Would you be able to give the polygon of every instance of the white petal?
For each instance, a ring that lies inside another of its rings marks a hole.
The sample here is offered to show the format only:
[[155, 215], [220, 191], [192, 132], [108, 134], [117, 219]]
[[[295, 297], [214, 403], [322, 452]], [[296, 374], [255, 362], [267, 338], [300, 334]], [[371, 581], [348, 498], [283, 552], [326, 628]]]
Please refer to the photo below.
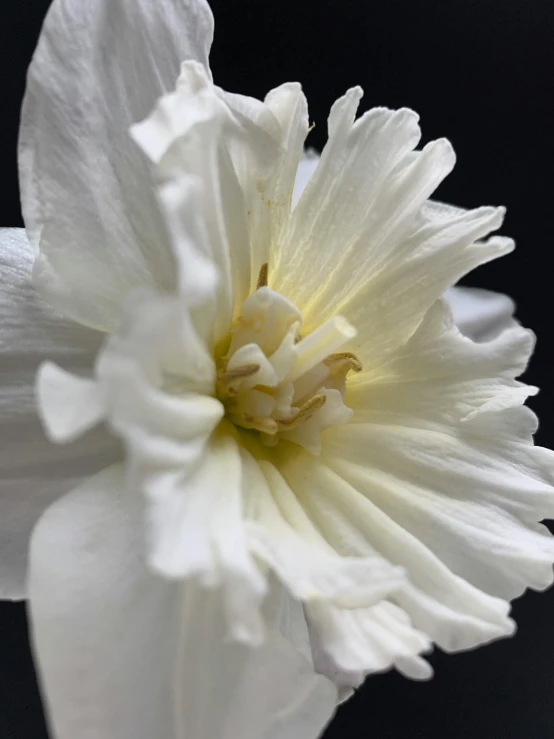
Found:
[[40, 521], [32, 539], [30, 601], [34, 647], [51, 727], [56, 739], [74, 739], [85, 735], [91, 739], [207, 739], [316, 739], [334, 710], [336, 691], [330, 682], [314, 673], [310, 664], [279, 632], [289, 628], [276, 612], [265, 643], [255, 650], [225, 642], [221, 605], [216, 595], [156, 577], [143, 566], [140, 514], [123, 489], [123, 472], [113, 467], [92, 479], [53, 506]]
[[497, 238], [484, 243], [473, 243], [501, 225], [504, 209], [482, 208], [467, 212], [429, 203], [427, 199], [454, 165], [454, 154], [449, 143], [443, 139], [429, 144], [420, 152], [412, 151], [420, 138], [416, 115], [410, 111], [371, 110], [353, 123], [361, 91], [355, 88], [334, 104], [329, 120], [329, 139], [316, 169], [293, 212], [288, 228], [277, 246], [272, 287], [303, 308], [305, 332], [311, 331], [337, 311], [362, 331], [350, 347], [364, 364], [381, 362], [385, 356], [406, 341], [420, 322], [425, 312], [446, 289], [475, 266], [509, 252], [514, 247], [510, 240]]
[[270, 168], [264, 175], [260, 175], [260, 166], [264, 160], [258, 152], [255, 158], [245, 145], [235, 145], [230, 149], [231, 158], [244, 194], [248, 215], [248, 225], [252, 256], [251, 291], [255, 287], [260, 268], [265, 263], [270, 263], [270, 281], [272, 270], [272, 258], [271, 247], [279, 242], [281, 232], [291, 211], [295, 178], [308, 130], [307, 102], [299, 83], [287, 83], [268, 92], [263, 103], [252, 98], [225, 93], [225, 100], [250, 137], [260, 139], [260, 130], [265, 133], [265, 140], [260, 140], [258, 148], [265, 152]]
[[93, 380], [82, 378], [67, 372], [50, 362], [44, 362], [39, 369], [37, 379], [38, 408], [41, 413], [45, 428], [52, 442], [63, 442], [72, 441], [97, 424], [103, 417], [105, 412], [101, 390]]
[[[501, 598], [509, 600], [521, 594], [526, 587], [545, 589], [553, 580], [554, 540], [537, 522], [554, 514], [554, 454], [532, 446], [532, 434], [537, 426], [532, 412], [519, 404], [530, 389], [512, 379], [523, 371], [533, 344], [533, 335], [516, 325], [486, 343], [475, 343], [458, 332], [445, 305], [440, 301], [430, 310], [413, 338], [374, 374], [352, 382], [346, 400], [356, 410], [349, 426], [326, 432], [324, 448], [327, 463], [335, 472], [335, 494], [325, 525], [330, 536], [349, 540], [357, 553], [367, 552], [370, 544], [393, 562], [407, 568], [412, 585], [395, 598], [419, 628], [445, 649], [463, 649], [512, 632]], [[317, 489], [320, 518], [324, 509], [324, 482]], [[424, 568], [427, 576], [435, 582], [421, 580]], [[385, 541], [381, 529], [390, 533]]]
[[[371, 608], [351, 610], [340, 609], [326, 603], [311, 603], [306, 606], [306, 615], [310, 623], [311, 633], [315, 632], [318, 646], [326, 656], [331, 658], [332, 670], [336, 671], [334, 677], [338, 684], [356, 686], [365, 674], [387, 670], [398, 663], [421, 667], [416, 678], [426, 680], [432, 673], [430, 666], [416, 655], [430, 650], [430, 641], [425, 635], [412, 628], [403, 610], [392, 603], [384, 601]], [[315, 662], [316, 667], [323, 667], [325, 675], [329, 668], [326, 662]]]
[[117, 441], [101, 430], [88, 435], [77, 443], [61, 447], [52, 445], [46, 438], [37, 415], [34, 395], [35, 375], [38, 365], [49, 356], [78, 373], [88, 372], [103, 336], [95, 332], [81, 327], [61, 317], [45, 304], [31, 284], [30, 275], [33, 256], [23, 229], [0, 229], [0, 262], [1, 270], [0, 309], [0, 468], [2, 472], [0, 491], [2, 514], [0, 521], [0, 596], [6, 598], [25, 598], [28, 539], [33, 526], [46, 507], [85, 476], [102, 468], [119, 452], [120, 446]]
[[[251, 252], [246, 200], [240, 180], [243, 170], [258, 183], [271, 172], [269, 165], [273, 163], [278, 153], [278, 145], [265, 130], [243, 116], [239, 120], [210, 81], [208, 72], [200, 63], [186, 62], [182, 67], [176, 90], [160, 99], [150, 116], [132, 128], [132, 135], [154, 164], [157, 177], [161, 182], [158, 193], [178, 263], [181, 293], [188, 297], [200, 297], [203, 289], [205, 303], [213, 303], [216, 340], [228, 332], [234, 309], [249, 295], [252, 279]], [[210, 284], [208, 266], [211, 261], [216, 266], [218, 281], [217, 290]]]
[[50, 7], [31, 66], [22, 114], [20, 145], [20, 177], [25, 221], [38, 256], [35, 272], [36, 283], [52, 303], [83, 323], [95, 327], [112, 328], [121, 301], [132, 287], [155, 285], [166, 289], [174, 284], [174, 264], [157, 204], [148, 163], [127, 134], [130, 126], [148, 113], [157, 98], [174, 85], [181, 61], [194, 58], [206, 64], [212, 33], [212, 15], [205, 0], [160, 0], [154, 4], [146, 0], [55, 0]]
[[[405, 568], [409, 577], [408, 585], [387, 598], [407, 613], [407, 624], [430, 638], [445, 650], [467, 649], [495, 638], [513, 633], [513, 622], [508, 617], [509, 605], [502, 600], [488, 595], [454, 574], [425, 545], [382, 510], [381, 500], [374, 501], [371, 495], [378, 483], [371, 484], [372, 469], [353, 465], [354, 459], [343, 462], [336, 456], [330, 463], [337, 472], [316, 463], [305, 454], [303, 459], [287, 465], [283, 472], [290, 485], [301, 497], [303, 505], [329, 543], [344, 556], [368, 556], [377, 553], [389, 561]], [[349, 434], [345, 444], [355, 445], [357, 451], [350, 456], [367, 450], [364, 436]], [[367, 484], [361, 482], [364, 472], [371, 481]], [[346, 426], [340, 431], [357, 430], [355, 426]], [[359, 478], [345, 473], [348, 467], [348, 472], [357, 473]], [[375, 669], [369, 662], [366, 669]]]
[[258, 644], [263, 640], [263, 627], [260, 617], [260, 606], [267, 589], [265, 580], [250, 554], [243, 517], [241, 462], [239, 449], [234, 439], [225, 436], [211, 441], [195, 470], [188, 474], [167, 469], [141, 483], [149, 497], [148, 512], [150, 560], [155, 569], [167, 576], [195, 578], [206, 587], [221, 589], [230, 638], [247, 643]]
[[353, 608], [377, 603], [385, 596], [399, 588], [403, 581], [403, 572], [398, 568], [392, 568], [379, 557], [357, 558], [346, 558], [338, 556], [311, 524], [285, 480], [271, 463], [263, 461], [257, 463], [246, 451], [242, 451], [245, 498], [251, 499], [255, 512], [255, 520], [248, 523], [249, 540], [255, 554], [270, 565], [274, 571], [295, 597], [306, 602], [317, 602], [331, 603], [344, 608]]
[[476, 288], [454, 287], [447, 290], [444, 297], [452, 310], [454, 321], [462, 333], [475, 341], [484, 341], [492, 339], [505, 329], [517, 325], [513, 317], [515, 308], [513, 300], [505, 295]]

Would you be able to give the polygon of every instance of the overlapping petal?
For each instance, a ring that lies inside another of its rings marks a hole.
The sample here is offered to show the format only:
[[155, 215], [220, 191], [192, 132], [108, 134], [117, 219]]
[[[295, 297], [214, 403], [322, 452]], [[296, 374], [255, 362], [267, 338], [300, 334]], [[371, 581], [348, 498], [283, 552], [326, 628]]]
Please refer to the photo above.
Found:
[[429, 202], [428, 198], [452, 168], [455, 160], [452, 148], [445, 139], [430, 143], [420, 152], [413, 151], [420, 137], [416, 114], [408, 110], [374, 109], [354, 120], [361, 93], [360, 88], [354, 88], [334, 104], [329, 119], [329, 138], [316, 169], [309, 181], [276, 248], [272, 263], [271, 287], [303, 307], [306, 329], [311, 330], [337, 311], [358, 328], [360, 333], [351, 348], [364, 364], [380, 362], [409, 338], [435, 300], [464, 274], [480, 264], [509, 252], [514, 247], [510, 239], [494, 238], [482, 244], [478, 241], [501, 225], [504, 211], [500, 208], [481, 208], [468, 212]]
[[2, 514], [0, 518], [0, 597], [19, 598], [26, 596], [27, 552], [31, 530], [46, 508], [83, 478], [97, 471], [110, 462], [120, 450], [119, 441], [102, 429], [81, 439], [77, 443], [62, 447], [51, 445], [46, 438], [36, 412], [34, 393], [35, 375], [38, 365], [46, 358], [55, 359], [77, 374], [88, 372], [102, 339], [101, 335], [65, 319], [50, 308], [35, 291], [31, 283], [32, 250], [22, 229], [0, 229], [0, 262], [2, 274], [2, 288], [0, 292], [0, 436], [2, 440], [0, 451]]
[[174, 261], [155, 195], [150, 166], [128, 134], [129, 127], [146, 116], [156, 99], [174, 86], [182, 61], [192, 58], [206, 64], [213, 31], [212, 14], [205, 0], [163, 0], [153, 3], [148, 0], [55, 0], [49, 10], [29, 72], [22, 114], [20, 140], [20, 178], [25, 225], [38, 256], [34, 268], [36, 285], [53, 305], [85, 325], [109, 330], [114, 328], [122, 299], [135, 287], [171, 288], [174, 284]]
[[[181, 288], [189, 294], [201, 286], [207, 259], [215, 264], [218, 276], [217, 290], [208, 296], [216, 306], [216, 341], [228, 332], [233, 313], [255, 288], [262, 264], [269, 262], [271, 245], [277, 242], [290, 212], [296, 174], [308, 128], [306, 100], [298, 84], [286, 84], [270, 92], [264, 102], [243, 96], [226, 93], [213, 86], [208, 72], [200, 63], [188, 62], [183, 65], [175, 91], [161, 98], [149, 117], [132, 128], [132, 135], [153, 163], [159, 185], [158, 192], [180, 268]], [[192, 207], [184, 207], [190, 186], [198, 190]], [[190, 242], [203, 245], [201, 269], [197, 268], [200, 256]]]
[[87, 736], [96, 739], [151, 739], [158, 736], [167, 739], [236, 739], [315, 739], [334, 711], [336, 691], [331, 682], [314, 673], [309, 657], [304, 656], [307, 633], [291, 632], [290, 610], [283, 608], [282, 593], [275, 587], [265, 615], [269, 627], [265, 644], [255, 649], [226, 642], [222, 607], [217, 593], [202, 591], [190, 583], [174, 583], [154, 575], [144, 566], [140, 498], [127, 493], [123, 470], [115, 466], [94, 477], [55, 504], [41, 520], [32, 538], [30, 589], [34, 647], [52, 729], [59, 739]]
[[[457, 331], [447, 307], [440, 301], [430, 310], [413, 338], [374, 374], [363, 374], [351, 384], [346, 398], [355, 411], [350, 425], [325, 432], [321, 463], [303, 452], [283, 465], [281, 471], [326, 540], [344, 555], [376, 553], [407, 570], [409, 585], [387, 598], [406, 613], [412, 625], [447, 651], [469, 648], [513, 632], [508, 602], [529, 587], [541, 590], [551, 584], [554, 540], [538, 521], [554, 514], [554, 454], [531, 444], [536, 425], [533, 414], [520, 404], [532, 390], [514, 380], [524, 369], [533, 344], [532, 333], [514, 325], [489, 342], [475, 343]], [[329, 643], [322, 639], [322, 648], [330, 652]]]

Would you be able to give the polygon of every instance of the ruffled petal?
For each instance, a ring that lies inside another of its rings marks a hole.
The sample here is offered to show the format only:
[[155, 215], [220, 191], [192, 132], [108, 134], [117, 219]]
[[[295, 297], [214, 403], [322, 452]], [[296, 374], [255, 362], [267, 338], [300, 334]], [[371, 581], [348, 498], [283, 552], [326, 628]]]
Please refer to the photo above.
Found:
[[518, 325], [513, 316], [515, 308], [514, 300], [505, 295], [477, 288], [459, 287], [452, 287], [445, 292], [444, 297], [449, 305], [455, 322], [460, 331], [474, 341], [486, 341], [494, 338], [504, 330]]
[[408, 110], [373, 109], [354, 121], [362, 90], [354, 88], [334, 104], [329, 119], [329, 139], [316, 169], [294, 210], [288, 226], [275, 251], [271, 287], [302, 307], [306, 332], [312, 331], [332, 314], [340, 313], [361, 331], [350, 348], [364, 364], [381, 361], [409, 338], [430, 306], [463, 275], [478, 265], [509, 252], [514, 246], [509, 239], [496, 238], [482, 243], [477, 241], [501, 226], [504, 212], [502, 208], [480, 208], [469, 212], [429, 202], [428, 198], [453, 167], [455, 159], [452, 148], [446, 140], [432, 142], [419, 152], [414, 151], [420, 136], [416, 115]]
[[316, 739], [335, 709], [336, 689], [327, 679], [314, 673], [312, 665], [282, 633], [291, 634], [287, 614], [273, 596], [265, 614], [270, 625], [265, 643], [254, 650], [225, 642], [221, 603], [215, 594], [160, 578], [149, 572], [143, 562], [139, 499], [126, 495], [122, 469], [115, 467], [101, 473], [52, 506], [38, 524], [33, 536], [31, 553], [30, 602], [33, 640], [42, 689], [53, 734], [60, 739], [73, 739], [82, 735], [96, 739], [151, 739], [158, 736], [167, 739], [233, 739], [239, 736], [249, 739]]
[[532, 435], [537, 426], [533, 413], [520, 404], [534, 390], [514, 380], [525, 368], [533, 343], [533, 334], [517, 326], [505, 330], [488, 342], [475, 343], [459, 332], [445, 303], [437, 302], [410, 341], [377, 370], [351, 382], [345, 402], [355, 410], [350, 425], [325, 432], [323, 454], [327, 469], [304, 456], [287, 466], [283, 473], [330, 543], [344, 554], [368, 554], [376, 550], [392, 563], [405, 567], [410, 584], [388, 598], [404, 610], [416, 628], [447, 650], [466, 649], [513, 632], [508, 602], [529, 587], [541, 591], [553, 581], [554, 539], [538, 521], [554, 515], [554, 453], [533, 446]]
[[[338, 455], [330, 459], [327, 467], [304, 453], [281, 468], [283, 473], [318, 528], [335, 550], [344, 556], [381, 556], [390, 562], [406, 568], [409, 583], [382, 602], [392, 602], [406, 613], [403, 651], [387, 649], [377, 662], [370, 643], [387, 645], [372, 627], [374, 620], [364, 613], [356, 614], [358, 626], [350, 629], [356, 622], [346, 622], [340, 630], [328, 622], [326, 628], [343, 640], [329, 643], [323, 637], [322, 646], [342, 669], [368, 672], [394, 665], [397, 658], [415, 656], [425, 647], [424, 637], [430, 638], [447, 651], [470, 648], [493, 639], [513, 633], [513, 622], [508, 618], [509, 604], [483, 592], [457, 576], [415, 536], [411, 534], [381, 509], [356, 479], [350, 480], [345, 473]], [[363, 638], [366, 644], [363, 655], [359, 644]], [[363, 445], [363, 438], [358, 435], [357, 449]], [[347, 443], [354, 444], [352, 433]]]
[[0, 294], [0, 438], [0, 454], [2, 515], [0, 521], [0, 598], [25, 598], [28, 540], [33, 527], [45, 508], [84, 477], [104, 467], [119, 452], [120, 446], [116, 439], [101, 431], [90, 434], [76, 443], [62, 447], [51, 445], [45, 437], [36, 412], [34, 390], [36, 368], [45, 357], [53, 357], [78, 374], [88, 370], [103, 337], [98, 333], [82, 327], [61, 317], [45, 304], [31, 284], [30, 275], [33, 258], [32, 250], [22, 229], [0, 229], [0, 260], [2, 279]]
[[404, 572], [399, 568], [393, 568], [380, 557], [352, 558], [339, 557], [312, 524], [285, 480], [273, 464], [265, 460], [257, 461], [245, 450], [241, 449], [242, 468], [243, 503], [250, 546], [257, 557], [268, 564], [294, 597], [306, 604], [317, 603], [333, 604], [339, 608], [353, 608], [378, 603], [382, 598], [399, 588], [404, 583]]
[[156, 1], [140, 0], [55, 0], [49, 10], [30, 69], [22, 114], [20, 142], [20, 177], [24, 217], [30, 238], [38, 254], [34, 272], [37, 286], [52, 304], [85, 325], [112, 330], [122, 298], [134, 287], [156, 286], [166, 289], [174, 285], [174, 263], [156, 199], [149, 163], [128, 135], [128, 128], [147, 114], [156, 100], [176, 83], [181, 62], [194, 58], [206, 64], [214, 26], [208, 4], [202, 0]]
[[[181, 291], [188, 295], [204, 292], [206, 303], [213, 299], [215, 289], [206, 279], [206, 264], [212, 261], [217, 272], [215, 335], [217, 341], [227, 333], [235, 311], [255, 288], [263, 265], [268, 263], [271, 244], [277, 241], [290, 213], [295, 178], [308, 129], [307, 104], [299, 84], [288, 83], [271, 91], [263, 102], [248, 97], [227, 93], [214, 87], [207, 71], [200, 63], [188, 62], [183, 65], [175, 91], [160, 99], [151, 115], [132, 129], [133, 137], [152, 161], [160, 185], [158, 190], [167, 225], [177, 257]], [[195, 199], [186, 195], [190, 189], [197, 190]]]

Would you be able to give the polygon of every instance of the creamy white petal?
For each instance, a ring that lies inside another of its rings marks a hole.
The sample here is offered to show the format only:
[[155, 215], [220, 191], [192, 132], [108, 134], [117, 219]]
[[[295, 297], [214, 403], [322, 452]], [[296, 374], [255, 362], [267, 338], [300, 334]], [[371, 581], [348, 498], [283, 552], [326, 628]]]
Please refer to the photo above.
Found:
[[404, 583], [404, 572], [399, 568], [392, 568], [380, 557], [356, 558], [339, 557], [313, 526], [295, 497], [293, 492], [273, 464], [266, 461], [258, 462], [242, 449], [243, 473], [242, 472], [246, 515], [254, 517], [247, 523], [250, 544], [254, 553], [269, 565], [294, 597], [307, 603], [331, 603], [343, 608], [352, 608], [371, 605], [397, 589]]
[[450, 144], [443, 140], [430, 143], [420, 152], [412, 151], [420, 138], [416, 115], [410, 111], [371, 110], [354, 123], [354, 118], [361, 91], [355, 88], [334, 104], [329, 120], [329, 139], [316, 169], [293, 212], [289, 225], [279, 244], [273, 261], [274, 273], [271, 286], [303, 309], [305, 328], [308, 332], [337, 311], [363, 331], [350, 348], [357, 354], [364, 365], [381, 362], [385, 356], [406, 341], [422, 319], [425, 312], [448, 287], [477, 265], [509, 252], [513, 247], [511, 240], [496, 238], [484, 243], [473, 243], [500, 227], [504, 209], [482, 208], [467, 212], [426, 202], [429, 197], [454, 164], [454, 155]]
[[38, 257], [35, 267], [36, 284], [50, 302], [84, 324], [107, 329], [113, 328], [121, 301], [133, 286], [155, 286], [167, 289], [174, 285], [174, 262], [156, 200], [148, 162], [129, 137], [128, 128], [146, 115], [157, 98], [173, 87], [184, 59], [196, 59], [206, 65], [213, 24], [208, 4], [202, 0], [159, 0], [55, 0], [50, 7], [30, 69], [22, 114], [20, 142], [20, 176], [24, 218]]
[[[224, 336], [234, 311], [255, 288], [262, 265], [268, 262], [271, 245], [278, 240], [290, 213], [295, 178], [308, 129], [307, 103], [299, 84], [288, 83], [270, 92], [263, 103], [252, 98], [226, 93], [214, 87], [206, 70], [198, 63], [184, 63], [175, 91], [161, 99], [151, 115], [131, 130], [135, 139], [154, 163], [157, 177], [171, 182], [159, 191], [171, 235], [176, 236], [172, 212], [176, 212], [181, 224], [188, 218], [186, 229], [190, 235], [194, 209], [201, 214], [204, 232], [196, 241], [214, 261], [218, 269], [217, 316], [216, 338]], [[183, 274], [188, 270], [190, 287], [195, 279], [196, 254], [190, 245], [191, 239], [173, 238]], [[167, 192], [173, 202], [179, 202], [179, 190], [186, 189], [189, 175], [195, 176], [200, 189], [195, 208], [167, 208]], [[183, 241], [189, 241], [187, 249], [179, 248]]]
[[[247, 297], [260, 268], [257, 249], [251, 249], [251, 234], [255, 205], [247, 200], [247, 190], [263, 187], [263, 183], [270, 175], [279, 152], [279, 143], [269, 133], [263, 116], [247, 116], [242, 110], [243, 104], [237, 110], [234, 96], [225, 96], [212, 85], [208, 72], [200, 63], [188, 62], [183, 65], [175, 92], [161, 98], [150, 116], [132, 129], [132, 135], [153, 162], [157, 178], [161, 181], [158, 191], [179, 266], [181, 292], [190, 298], [203, 288], [205, 305], [216, 298], [212, 307], [216, 342], [228, 332], [234, 309]], [[214, 264], [218, 278], [217, 289], [203, 278], [211, 260]], [[270, 110], [261, 103], [245, 98], [273, 120], [276, 133], [280, 135], [280, 126]], [[260, 193], [256, 190], [256, 202], [260, 201]], [[268, 208], [264, 203], [264, 217]]]
[[166, 576], [197, 579], [204, 587], [221, 589], [229, 637], [235, 640], [256, 645], [263, 641], [264, 629], [260, 616], [260, 606], [267, 589], [266, 581], [250, 554], [243, 513], [241, 461], [238, 446], [232, 437], [225, 437], [211, 441], [193, 473], [166, 470], [147, 481], [141, 480], [143, 490], [149, 497], [147, 519], [149, 530], [149, 558], [155, 569]]
[[[283, 466], [283, 474], [322, 533], [332, 546], [344, 556], [368, 556], [378, 554], [389, 561], [405, 568], [409, 577], [408, 584], [387, 599], [405, 611], [413, 629], [421, 632], [447, 651], [470, 648], [513, 632], [513, 622], [508, 618], [509, 604], [485, 593], [457, 576], [415, 536], [411, 534], [383, 511], [366, 490], [353, 485], [346, 478], [337, 456], [329, 462], [337, 472], [303, 454], [302, 458]], [[363, 437], [357, 435], [356, 449], [364, 448]], [[347, 426], [342, 429], [343, 433], [354, 427]], [[347, 442], [354, 443], [350, 434]], [[347, 630], [342, 638], [349, 638]]]
[[[513, 300], [505, 295], [477, 288], [456, 286], [447, 289], [444, 296], [450, 307], [456, 324], [463, 334], [476, 341], [486, 340], [492, 338], [506, 328], [516, 325], [513, 315], [515, 308]], [[297, 172], [294, 189], [293, 200], [294, 208], [307, 184], [316, 170], [319, 160], [319, 155], [314, 149], [308, 149], [300, 161]], [[463, 209], [430, 200], [426, 205], [427, 212], [432, 211], [453, 216], [463, 214]]]
[[93, 380], [74, 375], [49, 362], [45, 362], [40, 366], [37, 376], [37, 392], [38, 408], [42, 416], [46, 432], [52, 442], [62, 442], [73, 441], [100, 422], [105, 414], [104, 404], [101, 389]]
[[418, 654], [429, 651], [431, 647], [430, 639], [412, 627], [404, 611], [390, 602], [384, 601], [370, 608], [352, 610], [340, 609], [327, 603], [310, 603], [305, 607], [306, 615], [309, 620], [311, 632], [316, 634], [317, 654], [324, 655], [324, 659], [315, 660], [315, 665], [344, 688], [357, 686], [368, 673], [380, 672], [395, 666], [402, 672], [410, 672], [408, 676], [417, 679], [428, 679], [432, 674], [432, 668]]
[[101, 335], [64, 319], [44, 303], [31, 284], [32, 250], [22, 229], [0, 229], [0, 254], [1, 276], [0, 303], [0, 467], [2, 471], [0, 490], [2, 513], [0, 521], [0, 596], [6, 598], [23, 598], [26, 594], [27, 551], [30, 533], [38, 518], [50, 504], [84, 477], [104, 467], [120, 450], [119, 442], [104, 432], [90, 434], [76, 443], [62, 447], [52, 445], [45, 437], [36, 411], [34, 394], [35, 374], [38, 365], [47, 357], [59, 361], [76, 373], [87, 372], [102, 339]]
[[267, 609], [268, 637], [263, 645], [253, 650], [226, 642], [219, 597], [186, 584], [169, 582], [150, 573], [143, 564], [139, 499], [126, 495], [122, 470], [111, 467], [56, 503], [42, 518], [33, 536], [30, 579], [32, 632], [41, 685], [53, 734], [58, 739], [75, 739], [86, 735], [92, 739], [186, 739], [236, 739], [315, 739], [334, 711], [336, 691], [329, 681], [313, 672], [310, 662], [281, 635], [281, 629], [289, 631], [281, 612]]
[[[544, 589], [553, 580], [554, 540], [537, 522], [554, 514], [554, 454], [531, 444], [536, 424], [532, 412], [521, 406], [522, 396], [531, 390], [512, 379], [523, 371], [533, 344], [533, 335], [518, 326], [506, 330], [489, 342], [475, 343], [458, 332], [445, 305], [440, 302], [433, 307], [407, 346], [382, 366], [378, 374], [353, 382], [347, 399], [356, 411], [349, 426], [326, 432], [324, 447], [327, 464], [338, 474], [320, 473], [327, 485], [336, 484], [335, 500], [327, 517], [329, 536], [339, 536], [333, 528], [333, 516], [342, 523], [344, 542], [351, 526], [350, 543], [358, 553], [375, 547], [392, 562], [406, 567], [413, 585], [394, 601], [405, 609], [417, 627], [446, 649], [467, 648], [510, 632], [511, 626], [500, 598], [509, 600], [521, 594], [525, 588]], [[431, 588], [419, 579], [425, 561], [429, 575], [441, 562], [442, 596]], [[322, 517], [324, 484], [319, 487], [320, 509], [312, 505], [313, 514]], [[379, 543], [381, 528], [389, 530], [389, 540]], [[411, 550], [411, 565], [404, 559]], [[454, 619], [452, 605], [459, 611]]]
[[485, 341], [495, 337], [502, 331], [518, 324], [513, 317], [515, 308], [514, 301], [506, 295], [476, 288], [460, 287], [452, 287], [445, 292], [444, 297], [449, 305], [455, 322], [462, 333], [475, 341]]
[[222, 93], [231, 110], [252, 140], [260, 139], [260, 132], [265, 133], [265, 141], [260, 140], [272, 169], [260, 177], [260, 154], [253, 160], [252, 153], [243, 144], [230, 146], [230, 156], [244, 195], [247, 212], [247, 220], [252, 257], [250, 290], [254, 290], [261, 266], [270, 261], [271, 247], [278, 242], [291, 210], [294, 183], [308, 128], [307, 102], [299, 83], [285, 83], [267, 94], [263, 102], [241, 95]]

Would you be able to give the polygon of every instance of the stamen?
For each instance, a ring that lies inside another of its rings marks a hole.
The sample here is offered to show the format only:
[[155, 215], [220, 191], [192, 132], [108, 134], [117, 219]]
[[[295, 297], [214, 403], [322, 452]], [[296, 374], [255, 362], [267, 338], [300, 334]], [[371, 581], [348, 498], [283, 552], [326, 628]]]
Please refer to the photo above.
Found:
[[309, 399], [299, 410], [296, 416], [289, 420], [282, 420], [278, 421], [278, 431], [288, 431], [293, 429], [310, 419], [326, 402], [326, 396], [323, 394], [318, 394]]
[[246, 428], [250, 428], [272, 436], [278, 433], [278, 424], [274, 419], [268, 418], [256, 418], [245, 412], [242, 417], [243, 421], [242, 425]]
[[257, 289], [268, 286], [268, 263], [264, 263], [261, 268], [259, 274], [257, 284]]
[[253, 363], [240, 366], [233, 369], [221, 371], [218, 374], [217, 380], [220, 390], [224, 390], [229, 396], [236, 395], [238, 391], [237, 388], [232, 385], [233, 382], [249, 377], [257, 373], [260, 369], [260, 365]]
[[346, 375], [350, 370], [358, 373], [362, 371], [363, 367], [356, 355], [350, 352], [340, 352], [338, 353], [332, 354], [324, 360], [324, 364], [328, 366], [333, 377]]
[[296, 346], [297, 358], [291, 371], [286, 380], [292, 382], [331, 355], [356, 335], [356, 331], [347, 320], [339, 316], [335, 316], [327, 321], [321, 326], [299, 342]]

